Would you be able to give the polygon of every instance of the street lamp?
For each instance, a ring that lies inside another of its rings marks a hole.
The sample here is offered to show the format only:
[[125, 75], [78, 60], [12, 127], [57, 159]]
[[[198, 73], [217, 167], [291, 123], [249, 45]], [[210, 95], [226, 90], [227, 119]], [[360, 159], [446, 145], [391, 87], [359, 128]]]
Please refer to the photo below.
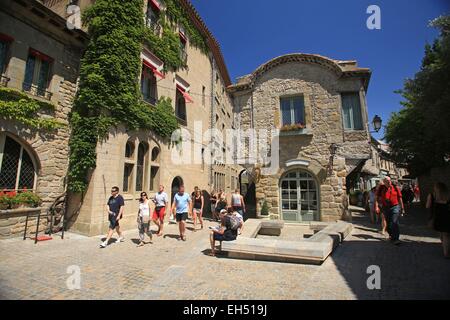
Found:
[[374, 132], [378, 133], [382, 126], [382, 119], [377, 115], [376, 114], [372, 121], [372, 126], [373, 124], [374, 131], [369, 132], [371, 133], [375, 133]]

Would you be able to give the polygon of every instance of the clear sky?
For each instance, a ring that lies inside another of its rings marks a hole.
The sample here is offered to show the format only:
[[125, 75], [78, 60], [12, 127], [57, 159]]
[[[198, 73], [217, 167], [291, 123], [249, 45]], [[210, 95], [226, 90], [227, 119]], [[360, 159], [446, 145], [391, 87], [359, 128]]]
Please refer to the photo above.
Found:
[[[229, 0], [225, 1], [213, 0], [191, 0], [207, 25], [220, 44], [232, 81], [238, 77], [250, 73], [260, 65], [277, 56], [297, 52], [318, 54], [339, 60], [357, 60], [358, 66], [371, 68], [372, 74], [367, 95], [370, 122], [376, 113], [381, 116], [385, 125], [391, 112], [399, 110], [401, 97], [392, 91], [402, 88], [404, 79], [412, 77], [419, 70], [424, 51], [424, 46], [427, 42], [431, 43], [438, 33], [434, 28], [428, 27], [429, 21], [445, 13], [450, 13], [450, 0], [307, 0]], [[369, 16], [366, 12], [369, 5], [378, 5], [381, 10], [381, 30], [370, 30], [365, 26]], [[382, 131], [374, 137], [382, 138]]]

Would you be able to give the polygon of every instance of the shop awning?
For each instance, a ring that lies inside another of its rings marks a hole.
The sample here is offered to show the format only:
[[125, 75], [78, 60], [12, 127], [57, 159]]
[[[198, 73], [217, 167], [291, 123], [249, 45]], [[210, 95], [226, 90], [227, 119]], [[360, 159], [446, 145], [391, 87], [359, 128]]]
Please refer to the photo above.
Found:
[[192, 98], [186, 91], [186, 90], [179, 85], [176, 86], [178, 91], [182, 94], [187, 104], [188, 103], [192, 103], [194, 102]]
[[165, 77], [161, 72], [157, 70], [157, 67], [153, 65], [150, 61], [144, 58], [143, 60], [143, 64], [147, 67], [151, 69], [154, 74], [162, 79], [166, 78]]

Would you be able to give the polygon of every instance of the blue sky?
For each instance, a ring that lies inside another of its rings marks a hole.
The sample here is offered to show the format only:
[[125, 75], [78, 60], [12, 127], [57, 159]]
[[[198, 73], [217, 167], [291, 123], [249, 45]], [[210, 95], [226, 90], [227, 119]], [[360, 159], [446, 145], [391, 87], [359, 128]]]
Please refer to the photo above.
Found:
[[[359, 66], [371, 68], [372, 74], [367, 96], [370, 120], [378, 113], [386, 124], [391, 112], [399, 110], [401, 97], [392, 91], [402, 88], [404, 79], [412, 77], [419, 70], [424, 50], [424, 46], [427, 42], [431, 43], [438, 34], [434, 28], [428, 27], [429, 21], [442, 14], [450, 12], [450, 0], [371, 0], [326, 0], [305, 1], [301, 0], [191, 0], [199, 13], [220, 44], [232, 81], [238, 77], [250, 73], [260, 65], [277, 56], [294, 52], [315, 53], [339, 60], [357, 60]], [[368, 5], [378, 5], [381, 10], [381, 30], [369, 30], [366, 26], [366, 21], [369, 16], [366, 12]], [[378, 138], [382, 138], [382, 133], [373, 135]]]

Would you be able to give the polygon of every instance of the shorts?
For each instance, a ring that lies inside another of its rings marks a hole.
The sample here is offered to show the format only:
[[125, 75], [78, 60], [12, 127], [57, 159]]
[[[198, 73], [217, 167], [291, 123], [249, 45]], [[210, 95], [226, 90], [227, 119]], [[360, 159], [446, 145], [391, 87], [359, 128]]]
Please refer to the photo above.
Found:
[[225, 239], [224, 234], [221, 234], [214, 232], [214, 235], [213, 236], [214, 240], [219, 241], [225, 241]]
[[197, 214], [200, 214], [201, 209], [199, 208], [193, 208], [193, 212]]
[[158, 219], [163, 221], [165, 216], [165, 207], [156, 207], [153, 213], [153, 220], [157, 220]]
[[186, 221], [188, 216], [188, 213], [186, 212], [182, 213], [176, 213], [176, 221], [178, 222], [182, 221]]
[[116, 229], [114, 228], [121, 226], [119, 225], [119, 221], [118, 219], [117, 221], [115, 216], [109, 216], [109, 224], [110, 222], [109, 227], [111, 229]]

